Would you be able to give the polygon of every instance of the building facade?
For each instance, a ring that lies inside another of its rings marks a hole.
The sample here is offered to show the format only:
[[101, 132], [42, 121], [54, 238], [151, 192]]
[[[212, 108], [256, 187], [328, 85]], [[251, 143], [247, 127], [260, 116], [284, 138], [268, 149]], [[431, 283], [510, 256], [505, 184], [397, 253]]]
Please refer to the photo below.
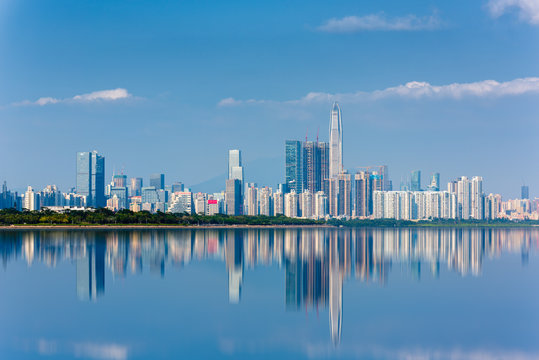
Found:
[[96, 208], [105, 207], [106, 203], [105, 194], [105, 158], [97, 153], [97, 151], [93, 151], [91, 152], [81, 152], [77, 153], [77, 162], [76, 166], [77, 170], [76, 179], [76, 190], [77, 194], [85, 196], [87, 200], [87, 206]]

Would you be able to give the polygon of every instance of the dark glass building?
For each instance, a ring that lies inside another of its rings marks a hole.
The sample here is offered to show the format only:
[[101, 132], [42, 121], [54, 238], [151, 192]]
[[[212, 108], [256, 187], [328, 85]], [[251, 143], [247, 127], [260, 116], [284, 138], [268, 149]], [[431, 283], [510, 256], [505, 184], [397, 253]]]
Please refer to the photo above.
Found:
[[285, 176], [287, 192], [294, 190], [298, 194], [308, 189], [313, 194], [319, 191], [326, 191], [323, 181], [329, 178], [329, 144], [322, 142], [287, 140], [285, 143]]
[[419, 170], [415, 170], [417, 171], [412, 171], [411, 175], [410, 188], [411, 191], [421, 191], [421, 171]]
[[86, 196], [87, 201], [86, 206], [96, 208], [105, 207], [106, 203], [105, 194], [105, 158], [97, 153], [97, 151], [90, 152], [81, 152], [77, 153], [77, 161], [76, 190], [77, 194]]
[[131, 178], [130, 181], [130, 196], [141, 196], [141, 190], [143, 186], [143, 179], [141, 178]]
[[242, 195], [242, 184], [241, 180], [237, 179], [227, 179], [226, 182], [226, 197], [227, 215], [242, 215], [243, 202]]
[[153, 186], [158, 190], [164, 190], [165, 186], [165, 175], [163, 174], [152, 174], [150, 177], [150, 182], [149, 186]]
[[529, 187], [527, 185], [523, 185], [521, 188], [521, 199], [529, 199]]
[[303, 192], [303, 179], [302, 146], [301, 141], [291, 140], [286, 140], [285, 145], [285, 182], [287, 186], [287, 191], [289, 192], [293, 190], [297, 193]]

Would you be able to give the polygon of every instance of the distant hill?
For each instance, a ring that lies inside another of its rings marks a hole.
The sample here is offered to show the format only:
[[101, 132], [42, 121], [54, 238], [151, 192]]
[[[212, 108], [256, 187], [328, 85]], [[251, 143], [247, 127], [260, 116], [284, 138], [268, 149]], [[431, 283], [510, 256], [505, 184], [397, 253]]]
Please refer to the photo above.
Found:
[[[254, 182], [259, 186], [271, 186], [274, 190], [277, 188], [277, 184], [284, 182], [284, 170], [285, 166], [284, 161], [284, 157], [278, 157], [274, 158], [268, 158], [258, 159], [244, 163], [245, 182]], [[204, 192], [208, 193], [219, 192], [225, 189], [225, 182], [227, 177], [227, 173], [223, 173], [199, 183], [191, 186], [191, 190], [194, 192]]]

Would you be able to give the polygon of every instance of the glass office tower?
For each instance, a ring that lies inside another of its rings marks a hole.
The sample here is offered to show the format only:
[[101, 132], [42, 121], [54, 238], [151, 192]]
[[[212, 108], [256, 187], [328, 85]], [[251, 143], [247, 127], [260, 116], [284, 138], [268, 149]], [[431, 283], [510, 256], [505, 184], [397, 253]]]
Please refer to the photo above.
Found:
[[154, 186], [156, 188], [154, 189], [160, 190], [164, 189], [165, 185], [165, 175], [163, 174], [152, 174], [150, 177], [150, 186]]
[[76, 190], [78, 194], [86, 196], [86, 206], [96, 208], [105, 207], [106, 203], [105, 194], [105, 158], [97, 153], [97, 151], [93, 151], [91, 152], [81, 152], [77, 153], [77, 163]]

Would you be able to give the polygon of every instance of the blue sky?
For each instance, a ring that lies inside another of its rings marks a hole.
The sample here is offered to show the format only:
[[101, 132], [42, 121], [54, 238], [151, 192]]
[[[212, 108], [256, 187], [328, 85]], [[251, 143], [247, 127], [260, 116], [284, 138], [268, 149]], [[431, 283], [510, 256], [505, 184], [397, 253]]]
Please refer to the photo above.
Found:
[[56, 184], [64, 191], [75, 184], [75, 152], [96, 149], [107, 157], [107, 177], [124, 168], [126, 175], [147, 177], [154, 172], [166, 172], [168, 183], [179, 180], [191, 186], [226, 173], [226, 149], [241, 148], [245, 159], [247, 180], [272, 186], [284, 176], [284, 139], [309, 137], [327, 141], [331, 101], [340, 101], [343, 114], [345, 167], [354, 173], [358, 166], [388, 164], [395, 187], [411, 170], [422, 169], [424, 182], [431, 172], [440, 172], [443, 184], [460, 175], [483, 175], [485, 191], [503, 194], [505, 198], [518, 196], [523, 181], [530, 185], [531, 196], [539, 196], [539, 135], [539, 0], [429, 1], [228, 1], [52, 1], [3, 0], [0, 4], [0, 178], [15, 188]]

